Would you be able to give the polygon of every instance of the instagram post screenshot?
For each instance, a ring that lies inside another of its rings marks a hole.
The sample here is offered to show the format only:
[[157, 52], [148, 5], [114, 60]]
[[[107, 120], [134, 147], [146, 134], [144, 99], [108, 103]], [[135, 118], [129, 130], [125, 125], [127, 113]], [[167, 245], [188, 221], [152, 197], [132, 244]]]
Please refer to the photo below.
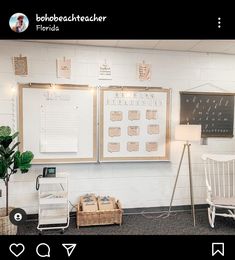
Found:
[[234, 257], [235, 229], [235, 142], [234, 133], [235, 59], [235, 32], [233, 26], [235, 18], [220, 12], [176, 12], [171, 16], [166, 9], [154, 9], [146, 5], [131, 8], [109, 3], [109, 8], [95, 7], [33, 8], [21, 6], [0, 10], [0, 236], [0, 259], [74, 259], [93, 257], [108, 259], [115, 257], [142, 258], [149, 259], [154, 256], [190, 258], [194, 257], [217, 258]]

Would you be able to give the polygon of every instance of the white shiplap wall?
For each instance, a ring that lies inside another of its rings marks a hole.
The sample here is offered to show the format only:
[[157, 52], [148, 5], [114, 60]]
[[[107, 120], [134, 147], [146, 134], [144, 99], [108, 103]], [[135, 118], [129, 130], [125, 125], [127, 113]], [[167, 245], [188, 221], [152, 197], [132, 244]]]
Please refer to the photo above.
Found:
[[[226, 90], [235, 92], [235, 56], [214, 54], [133, 49], [127, 49], [65, 45], [9, 41], [0, 41], [0, 99], [5, 101], [0, 103], [0, 124], [14, 124], [13, 120], [17, 120], [15, 109], [17, 97], [12, 96], [11, 87], [16, 86], [17, 82], [26, 82], [86, 84], [97, 86], [118, 85], [166, 87], [172, 89], [172, 101], [171, 130], [172, 134], [171, 151], [171, 162], [85, 164], [57, 165], [57, 171], [67, 171], [70, 175], [70, 201], [75, 204], [81, 194], [92, 192], [99, 194], [105, 194], [114, 196], [120, 199], [124, 208], [165, 206], [169, 204], [170, 199], [182, 147], [182, 143], [174, 141], [174, 126], [179, 123], [179, 92], [208, 82], [220, 86]], [[195, 198], [196, 204], [205, 203], [205, 192], [204, 175], [200, 155], [205, 152], [212, 152], [235, 153], [235, 139], [208, 139], [208, 145], [193, 144], [192, 149], [193, 174]], [[17, 174], [12, 177], [10, 185], [10, 201], [13, 206], [23, 208], [29, 213], [37, 213], [37, 193], [35, 189], [35, 180], [37, 175], [42, 173], [42, 166], [33, 166], [29, 173], [23, 175]], [[184, 161], [174, 201], [176, 205], [190, 204], [189, 197], [189, 186], [187, 168], [187, 161]], [[56, 59], [65, 57], [72, 58], [72, 76], [70, 80], [56, 78]], [[12, 62], [12, 56], [19, 56], [19, 54], [28, 57], [29, 77], [14, 76]], [[136, 64], [144, 60], [152, 65], [152, 79], [148, 82], [139, 82], [136, 75]], [[98, 81], [98, 65], [105, 60], [112, 62], [113, 81]], [[197, 89], [199, 91], [217, 91], [210, 86]], [[4, 196], [0, 201], [0, 207], [4, 205]], [[0, 188], [4, 189], [4, 185], [1, 180]]]

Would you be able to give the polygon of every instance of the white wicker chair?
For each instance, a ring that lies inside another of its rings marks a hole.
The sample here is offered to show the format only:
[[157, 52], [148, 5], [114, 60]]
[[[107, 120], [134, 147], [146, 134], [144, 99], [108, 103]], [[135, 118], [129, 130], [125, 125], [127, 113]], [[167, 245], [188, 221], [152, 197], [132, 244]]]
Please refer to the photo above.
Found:
[[[215, 216], [232, 217], [235, 221], [235, 155], [210, 154], [203, 154], [202, 158], [204, 162], [204, 167], [206, 180], [207, 194], [207, 201], [210, 206], [208, 209], [208, 216], [209, 222], [212, 228], [214, 228]], [[222, 212], [222, 208], [228, 210], [228, 214], [225, 210], [226, 213]], [[216, 213], [216, 208], [220, 208], [220, 212]]]

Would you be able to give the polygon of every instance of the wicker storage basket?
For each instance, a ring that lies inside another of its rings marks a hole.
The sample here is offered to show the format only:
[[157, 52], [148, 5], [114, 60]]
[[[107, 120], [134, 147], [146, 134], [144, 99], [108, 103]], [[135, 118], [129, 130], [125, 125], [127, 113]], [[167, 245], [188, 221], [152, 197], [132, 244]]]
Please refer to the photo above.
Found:
[[99, 210], [95, 212], [86, 212], [82, 211], [82, 206], [80, 201], [77, 207], [77, 228], [81, 227], [79, 226], [84, 226], [103, 225], [117, 224], [121, 225], [122, 223], [122, 215], [123, 211], [121, 207], [120, 201], [116, 201], [115, 204], [115, 208], [114, 210], [106, 211], [101, 211]]
[[[6, 210], [5, 208], [1, 208], [0, 211], [0, 235], [16, 235], [17, 231], [17, 226], [12, 224], [10, 221], [9, 216], [6, 216]], [[13, 209], [14, 208], [9, 208], [9, 214]]]

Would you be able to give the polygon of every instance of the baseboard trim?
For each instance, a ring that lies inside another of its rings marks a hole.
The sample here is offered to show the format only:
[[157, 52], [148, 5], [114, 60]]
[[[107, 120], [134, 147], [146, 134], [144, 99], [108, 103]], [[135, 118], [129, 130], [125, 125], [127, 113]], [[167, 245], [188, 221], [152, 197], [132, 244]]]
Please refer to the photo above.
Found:
[[[169, 210], [169, 206], [162, 206], [160, 207], [153, 207], [135, 208], [128, 208], [124, 209], [124, 214], [140, 214], [144, 212], [146, 214], [151, 213], [168, 211]], [[172, 206], [171, 211], [186, 211], [191, 210], [191, 205], [181, 205], [177, 206]], [[195, 206], [195, 210], [203, 210], [207, 208], [209, 206], [206, 204], [198, 204], [196, 205]]]
[[[168, 211], [169, 207], [163, 206], [165, 207], [151, 207], [133, 208], [127, 208], [123, 209], [123, 215], [132, 215], [137, 214], [135, 215], [142, 214], [152, 214], [165, 211]], [[177, 206], [172, 206], [172, 211], [190, 211], [191, 209], [191, 205], [181, 205]], [[38, 219], [38, 214], [28, 214], [27, 216], [27, 220], [30, 221], [34, 221]], [[209, 206], [206, 204], [199, 204], [195, 205], [195, 210], [204, 210]], [[75, 211], [71, 212], [70, 213], [70, 217], [74, 217]]]

